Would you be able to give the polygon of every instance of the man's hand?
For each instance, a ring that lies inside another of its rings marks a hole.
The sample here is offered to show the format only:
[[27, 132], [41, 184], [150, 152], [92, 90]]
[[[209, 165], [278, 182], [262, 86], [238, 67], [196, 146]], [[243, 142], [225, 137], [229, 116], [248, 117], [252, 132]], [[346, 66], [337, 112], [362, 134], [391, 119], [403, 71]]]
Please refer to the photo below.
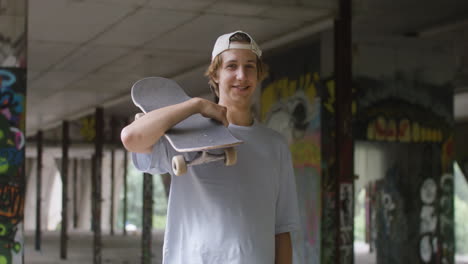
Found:
[[278, 234], [275, 237], [275, 264], [292, 264], [292, 245], [289, 231], [288, 233], [284, 233]]
[[227, 119], [227, 108], [223, 106], [214, 103], [208, 100], [197, 98], [197, 99], [201, 100], [198, 102], [199, 106], [199, 111], [201, 115], [205, 117], [214, 119], [220, 122], [226, 127], [230, 124], [229, 123]]

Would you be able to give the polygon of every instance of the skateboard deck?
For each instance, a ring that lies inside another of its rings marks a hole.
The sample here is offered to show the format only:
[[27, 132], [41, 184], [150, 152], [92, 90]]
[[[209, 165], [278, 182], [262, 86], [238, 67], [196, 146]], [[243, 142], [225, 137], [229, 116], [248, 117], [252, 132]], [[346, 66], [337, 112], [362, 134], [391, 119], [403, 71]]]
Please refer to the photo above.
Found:
[[[179, 152], [200, 152], [201, 160], [192, 161], [188, 161], [188, 166], [221, 159], [221, 157], [215, 157], [211, 154], [205, 152], [209, 150], [230, 148], [231, 153], [233, 147], [243, 142], [234, 137], [220, 122], [204, 117], [200, 114], [195, 114], [177, 124], [165, 133], [165, 136], [175, 150]], [[185, 101], [191, 99], [175, 81], [160, 77], [149, 77], [138, 81], [132, 87], [131, 94], [134, 104], [146, 113], [156, 109], [184, 102]], [[182, 162], [180, 156], [178, 162]], [[225, 155], [233, 155], [228, 153]]]

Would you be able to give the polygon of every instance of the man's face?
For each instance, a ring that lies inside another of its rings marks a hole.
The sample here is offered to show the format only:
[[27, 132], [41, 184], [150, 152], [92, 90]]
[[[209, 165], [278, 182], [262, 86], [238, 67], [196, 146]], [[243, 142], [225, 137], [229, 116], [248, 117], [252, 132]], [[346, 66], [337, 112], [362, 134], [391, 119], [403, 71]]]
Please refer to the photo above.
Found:
[[219, 92], [220, 104], [228, 106], [232, 104], [243, 107], [250, 107], [251, 103], [251, 99], [258, 82], [257, 71], [257, 57], [252, 51], [245, 49], [233, 49], [231, 50], [227, 50], [220, 54], [222, 57], [222, 62], [221, 66], [218, 70], [217, 77], [215, 80], [218, 84], [219, 88]]

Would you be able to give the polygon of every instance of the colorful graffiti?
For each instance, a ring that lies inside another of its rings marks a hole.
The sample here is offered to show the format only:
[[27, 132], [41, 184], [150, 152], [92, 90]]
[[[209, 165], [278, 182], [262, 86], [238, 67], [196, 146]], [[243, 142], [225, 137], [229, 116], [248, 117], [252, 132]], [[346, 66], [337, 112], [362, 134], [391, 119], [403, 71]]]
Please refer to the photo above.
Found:
[[353, 184], [347, 183], [341, 183], [340, 186], [340, 244], [340, 263], [353, 263], [353, 244], [354, 240], [353, 225], [353, 219], [354, 195]]
[[[270, 67], [270, 78], [265, 81], [260, 94], [259, 119], [267, 126], [277, 131], [287, 139], [291, 152], [296, 181], [302, 231], [293, 234], [294, 255], [295, 263], [320, 263], [320, 249], [321, 191], [320, 177], [321, 171], [321, 100], [318, 92], [322, 83], [317, 72], [319, 67], [319, 46], [314, 44], [304, 47], [308, 52], [302, 53], [299, 48], [286, 54], [281, 54], [267, 62]], [[283, 64], [285, 60], [291, 61], [288, 65]]]
[[25, 70], [12, 68], [1, 68], [0, 71], [0, 183], [0, 263], [22, 263], [23, 245], [22, 224], [24, 209], [25, 189], [23, 165], [25, 153], [24, 151], [25, 139], [23, 131], [25, 126], [24, 104], [25, 87], [26, 83]]
[[321, 259], [321, 263], [326, 264], [332, 264], [337, 262], [338, 251], [337, 242], [338, 233], [340, 230], [336, 227], [339, 225], [338, 220], [339, 215], [338, 212], [338, 180], [337, 173], [338, 175], [336, 148], [336, 133], [335, 129], [336, 125], [335, 105], [336, 103], [335, 82], [332, 80], [327, 80], [320, 90], [323, 103], [321, 109], [322, 126], [321, 130], [322, 136], [322, 160], [321, 164], [322, 168], [322, 182], [321, 186], [322, 192], [322, 215], [321, 230], [322, 234], [321, 242], [322, 246]]
[[[453, 144], [452, 135], [453, 117], [452, 113], [453, 95], [449, 86], [436, 86], [417, 80], [412, 76], [397, 73], [394, 78], [382, 79], [377, 80], [365, 77], [355, 77], [358, 95], [358, 112], [355, 124], [355, 137], [359, 140], [373, 141], [385, 155], [389, 166], [384, 181], [377, 185], [376, 199], [379, 201], [376, 206], [376, 222], [377, 236], [374, 238], [377, 250], [377, 263], [453, 263], [453, 250], [454, 246], [453, 229], [453, 191], [448, 188], [453, 181], [448, 177], [442, 180], [441, 175], [451, 175], [453, 156]], [[443, 195], [442, 182], [446, 183], [447, 191]], [[401, 247], [402, 243], [411, 246]]]
[[440, 254], [440, 263], [454, 263], [455, 248], [454, 237], [454, 181], [452, 173], [444, 173], [440, 179], [439, 185], [440, 191], [439, 210], [439, 234], [440, 238], [438, 242], [439, 242]]
[[[282, 78], [269, 84], [262, 90], [261, 101], [261, 116], [264, 123], [282, 134], [289, 141], [298, 189], [299, 204], [304, 233], [298, 235], [296, 239], [298, 244], [302, 244], [299, 248], [299, 257], [306, 263], [319, 263], [318, 253], [320, 246], [320, 201], [319, 197], [320, 189], [321, 155], [320, 144], [320, 99], [317, 95], [316, 82], [320, 81], [317, 74], [306, 73], [302, 75], [297, 79]], [[310, 76], [315, 76], [313, 81]]]
[[422, 203], [423, 203], [421, 210], [420, 216], [421, 220], [420, 227], [420, 232], [421, 238], [419, 244], [420, 254], [421, 260], [425, 263], [431, 263], [433, 255], [437, 254], [438, 249], [436, 229], [437, 227], [437, 215], [435, 211], [436, 210], [437, 188], [437, 184], [435, 180], [431, 178], [427, 178], [422, 185], [420, 194]]
[[80, 135], [87, 141], [91, 142], [95, 139], [96, 133], [95, 125], [96, 125], [95, 119], [94, 116], [89, 116], [81, 119], [80, 120]]

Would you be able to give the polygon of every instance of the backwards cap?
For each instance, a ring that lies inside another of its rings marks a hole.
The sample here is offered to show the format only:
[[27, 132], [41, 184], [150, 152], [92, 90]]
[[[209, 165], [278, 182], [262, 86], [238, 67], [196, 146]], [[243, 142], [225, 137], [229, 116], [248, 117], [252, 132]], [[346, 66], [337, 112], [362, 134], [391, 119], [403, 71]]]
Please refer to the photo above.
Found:
[[[262, 52], [259, 47], [250, 35], [245, 32], [239, 30], [237, 31], [222, 35], [216, 40], [212, 53], [212, 61], [218, 55], [226, 50], [231, 49], [246, 49], [250, 50], [255, 53], [258, 57], [261, 57], [262, 53]], [[232, 36], [237, 33], [241, 33], [247, 35], [250, 40], [250, 44], [240, 43], [231, 43], [230, 40], [231, 36]]]

